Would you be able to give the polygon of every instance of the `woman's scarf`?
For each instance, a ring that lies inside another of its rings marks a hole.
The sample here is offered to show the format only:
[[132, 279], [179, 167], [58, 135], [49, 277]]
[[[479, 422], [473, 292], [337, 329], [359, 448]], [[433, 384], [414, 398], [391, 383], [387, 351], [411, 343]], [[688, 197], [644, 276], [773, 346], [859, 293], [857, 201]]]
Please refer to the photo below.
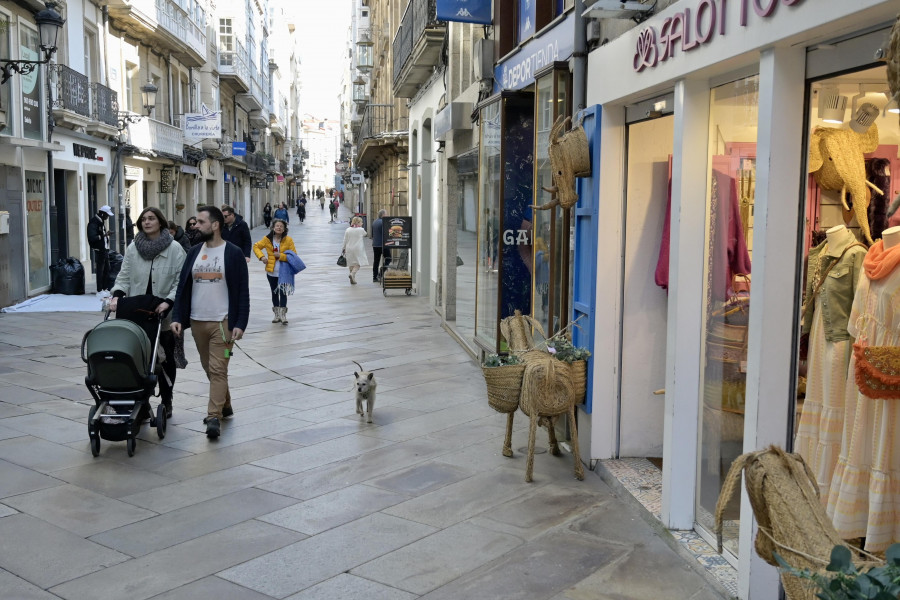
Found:
[[870, 280], [878, 280], [887, 277], [900, 263], [900, 245], [885, 249], [882, 240], [877, 240], [869, 250], [866, 255], [864, 261], [864, 269], [867, 276]]
[[133, 242], [140, 256], [146, 260], [152, 260], [172, 243], [173, 239], [169, 230], [164, 228], [161, 231], [159, 236], [154, 240], [149, 239], [142, 230], [135, 235]]
[[291, 295], [294, 291], [294, 276], [306, 268], [303, 262], [293, 250], [288, 250], [283, 253], [286, 259], [279, 270], [278, 285], [279, 290], [286, 295]]

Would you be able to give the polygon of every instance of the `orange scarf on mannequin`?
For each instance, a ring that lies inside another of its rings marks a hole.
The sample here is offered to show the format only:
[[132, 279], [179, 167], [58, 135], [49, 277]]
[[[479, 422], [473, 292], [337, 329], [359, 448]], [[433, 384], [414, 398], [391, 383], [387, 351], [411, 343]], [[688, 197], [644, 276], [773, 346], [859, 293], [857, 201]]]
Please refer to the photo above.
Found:
[[890, 274], [900, 263], [900, 245], [887, 249], [884, 248], [883, 241], [879, 239], [872, 246], [867, 253], [864, 260], [864, 269], [867, 276], [870, 280], [877, 280], [882, 279]]

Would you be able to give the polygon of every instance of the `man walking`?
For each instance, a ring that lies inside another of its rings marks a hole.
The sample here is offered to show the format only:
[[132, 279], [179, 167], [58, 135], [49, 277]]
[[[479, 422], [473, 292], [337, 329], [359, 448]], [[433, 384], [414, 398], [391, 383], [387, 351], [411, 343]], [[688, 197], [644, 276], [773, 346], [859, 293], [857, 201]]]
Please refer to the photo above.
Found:
[[225, 226], [225, 219], [221, 211], [213, 206], [203, 206], [198, 211], [196, 229], [200, 231], [202, 242], [190, 249], [182, 268], [173, 309], [171, 329], [176, 336], [181, 336], [184, 328], [191, 327], [202, 366], [209, 379], [208, 415], [205, 419], [207, 437], [214, 439], [220, 435], [220, 420], [233, 414], [228, 383], [228, 366], [234, 342], [241, 339], [248, 322], [250, 309], [248, 271], [241, 252], [235, 245], [222, 239], [221, 232]]
[[[377, 218], [372, 224], [372, 243], [374, 256], [373, 265], [373, 282], [380, 282], [383, 272], [390, 263], [390, 248], [385, 252], [383, 245], [383, 218], [386, 214], [386, 211], [382, 209], [377, 213]], [[384, 264], [379, 270], [379, 265], [383, 256]]]
[[222, 205], [221, 212], [225, 219], [223, 228], [221, 232], [221, 237], [226, 241], [230, 242], [238, 247], [241, 251], [246, 259], [246, 264], [250, 262], [252, 242], [249, 226], [244, 220], [241, 215], [237, 215], [232, 207], [226, 205]]
[[98, 293], [104, 290], [109, 290], [112, 284], [109, 280], [109, 232], [106, 226], [106, 222], [114, 213], [109, 205], [103, 205], [89, 221], [87, 228], [87, 237], [89, 246], [93, 251], [93, 261], [96, 272], [96, 285]]

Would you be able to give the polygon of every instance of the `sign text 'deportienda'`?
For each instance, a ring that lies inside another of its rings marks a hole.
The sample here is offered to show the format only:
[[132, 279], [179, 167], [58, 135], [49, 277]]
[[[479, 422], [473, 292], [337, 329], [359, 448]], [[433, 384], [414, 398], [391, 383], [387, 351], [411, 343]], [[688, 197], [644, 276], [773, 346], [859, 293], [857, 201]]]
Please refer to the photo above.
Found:
[[778, 12], [779, 5], [792, 6], [800, 4], [803, 0], [700, 0], [694, 9], [686, 8], [665, 19], [660, 27], [649, 26], [640, 31], [636, 43], [636, 49], [633, 61], [633, 70], [640, 72], [647, 68], [651, 68], [674, 57], [677, 47], [684, 53], [710, 42], [716, 35], [725, 37], [726, 33], [726, 14], [732, 5], [739, 11], [741, 27], [748, 27], [750, 7], [761, 18], [771, 18]]

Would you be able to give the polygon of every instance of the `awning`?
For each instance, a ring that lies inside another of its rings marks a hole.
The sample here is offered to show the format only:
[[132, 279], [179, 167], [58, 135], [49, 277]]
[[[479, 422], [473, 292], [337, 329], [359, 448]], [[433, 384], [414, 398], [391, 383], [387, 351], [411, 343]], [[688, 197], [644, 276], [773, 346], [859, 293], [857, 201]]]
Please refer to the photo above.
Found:
[[197, 167], [188, 165], [181, 165], [181, 172], [196, 175], [201, 176], [200, 170]]

